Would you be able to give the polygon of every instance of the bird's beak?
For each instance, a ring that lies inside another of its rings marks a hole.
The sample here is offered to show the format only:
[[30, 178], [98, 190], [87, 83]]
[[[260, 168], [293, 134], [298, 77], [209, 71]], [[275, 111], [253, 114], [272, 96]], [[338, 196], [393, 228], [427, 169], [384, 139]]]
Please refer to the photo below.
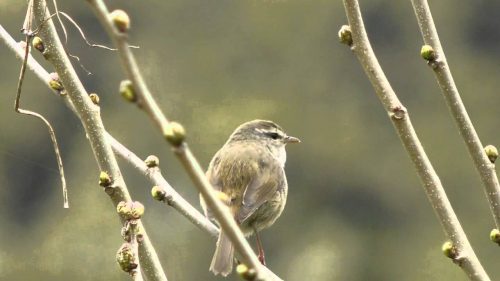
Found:
[[284, 141], [286, 144], [291, 143], [299, 143], [301, 142], [300, 139], [297, 138], [292, 136], [286, 136], [284, 139]]

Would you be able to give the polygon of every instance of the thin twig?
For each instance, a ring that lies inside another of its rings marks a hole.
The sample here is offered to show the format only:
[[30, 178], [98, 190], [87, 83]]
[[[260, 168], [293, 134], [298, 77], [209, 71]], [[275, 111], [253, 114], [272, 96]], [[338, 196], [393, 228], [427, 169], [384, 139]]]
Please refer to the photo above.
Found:
[[61, 14], [65, 17], [67, 18], [67, 20], [71, 22], [79, 32], [81, 36], [84, 40], [87, 45], [91, 47], [95, 47], [102, 48], [108, 50], [115, 51], [118, 49], [108, 47], [104, 45], [90, 43], [86, 37], [83, 31], [77, 23], [67, 14], [63, 12], [58, 12]]
[[[93, 104], [65, 53], [63, 46], [57, 34], [52, 20], [49, 20], [40, 31], [40, 36], [46, 43], [47, 60], [53, 65], [63, 85], [69, 96], [84, 127], [100, 170], [101, 171], [106, 171], [113, 181], [113, 188], [109, 189], [109, 195], [115, 207], [120, 201], [130, 201], [130, 196], [123, 179], [113, 151], [106, 139], [106, 133], [100, 115], [99, 107]], [[141, 257], [143, 268], [143, 272], [146, 276], [148, 280], [167, 280], [155, 250], [152, 245], [141, 222], [139, 222], [139, 226], [143, 231], [143, 245], [147, 254]], [[47, 8], [46, 4], [44, 0], [35, 0], [33, 6], [36, 18], [43, 19]]]
[[437, 59], [432, 63], [435, 76], [440, 87], [449, 109], [457, 125], [461, 135], [466, 145], [485, 188], [485, 192], [487, 196], [497, 229], [500, 229], [500, 184], [495, 170], [495, 166], [488, 158], [478, 135], [466, 110], [455, 83], [445, 56], [432, 16], [429, 6], [426, 0], [412, 0], [412, 4], [416, 15], [422, 36], [425, 44], [432, 46], [436, 54]]
[[60, 25], [63, 31], [64, 36], [65, 40], [65, 44], [67, 44], [68, 40], [67, 32], [65, 27], [63, 23], [59, 14], [59, 10], [57, 5], [57, 1], [56, 0], [52, 0], [52, 1], [54, 8], [56, 15], [57, 13], [57, 18]]
[[[116, 51], [117, 50], [116, 48], [112, 48], [104, 45], [91, 43], [90, 42], [86, 37], [83, 31], [79, 25], [67, 14], [64, 12], [60, 11], [59, 13], [61, 14], [69, 20], [75, 27], [79, 32], [81, 36], [84, 40], [87, 45], [91, 47], [103, 48], [104, 49], [112, 51]], [[140, 47], [138, 46], [134, 46], [130, 45], [129, 48], [134, 48], [138, 49]]]
[[[217, 198], [213, 188], [208, 181], [200, 165], [189, 149], [186, 143], [172, 149], [185, 168], [200, 193], [209, 207], [214, 213], [222, 229], [227, 233], [233, 244], [237, 252], [241, 255], [243, 262], [256, 271], [257, 279], [267, 280], [272, 279], [276, 279], [277, 277], [265, 273], [261, 264], [225, 205]], [[127, 77], [132, 83], [136, 94], [140, 101], [142, 109], [146, 111], [165, 136], [170, 125], [168, 120], [154, 99], [145, 82], [140, 72], [134, 56], [128, 47], [127, 36], [122, 32], [118, 30], [109, 17], [109, 12], [105, 4], [102, 0], [87, 0], [117, 48]]]
[[472, 281], [485, 281], [490, 280], [475, 254], [468, 240], [448, 199], [438, 176], [428, 158], [417, 136], [406, 110], [397, 97], [385, 75], [373, 51], [368, 39], [357, 0], [343, 0], [352, 35], [352, 42], [351, 49], [357, 57], [389, 116], [404, 146], [416, 169], [428, 198], [447, 236], [456, 248], [458, 256], [454, 259]]
[[21, 114], [32, 116], [42, 120], [47, 127], [53, 145], [60, 176], [62, 186], [63, 198], [63, 208], [69, 208], [68, 194], [61, 154], [60, 153], [55, 132], [49, 121], [42, 115], [36, 112], [20, 108], [20, 101], [23, 83], [30, 52], [31, 43], [34, 36], [34, 32], [31, 29], [33, 21], [33, 2], [29, 1], [27, 10], [27, 14], [22, 29], [26, 36], [26, 44], [24, 52], [24, 57], [19, 76], [14, 108], [15, 111]]

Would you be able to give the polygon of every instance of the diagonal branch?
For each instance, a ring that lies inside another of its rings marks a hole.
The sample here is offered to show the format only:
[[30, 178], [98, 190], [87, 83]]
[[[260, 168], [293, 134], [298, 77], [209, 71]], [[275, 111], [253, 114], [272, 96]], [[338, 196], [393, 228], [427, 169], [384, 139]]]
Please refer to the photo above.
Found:
[[[112, 147], [115, 154], [126, 160], [131, 165], [138, 170], [151, 181], [153, 185], [160, 186], [165, 192], [165, 203], [172, 207], [194, 224], [212, 236], [218, 237], [218, 228], [194, 207], [190, 204], [180, 195], [176, 191], [166, 180], [159, 171], [153, 171], [149, 170], [144, 161], [118, 141], [111, 135], [106, 132], [106, 136]], [[27, 62], [27, 66], [47, 87], [50, 79], [50, 75], [30, 54]], [[8, 34], [4, 28], [0, 25], [0, 38], [16, 55], [19, 59], [23, 58], [24, 54], [23, 50], [13, 38]], [[60, 95], [58, 91], [52, 89], [53, 93], [63, 98], [69, 108], [76, 114], [76, 110], [71, 102], [66, 95]]]
[[165, 199], [162, 201], [171, 206], [188, 219], [192, 223], [212, 236], [217, 237], [219, 232], [218, 228], [203, 215], [199, 212], [182, 197], [174, 189], [165, 179], [158, 168], [154, 169], [148, 168], [146, 164], [139, 157], [129, 150], [110, 135], [107, 136], [116, 154], [123, 158], [138, 170], [156, 186], [160, 186], [165, 193]]
[[457, 252], [453, 259], [463, 270], [471, 280], [484, 281], [490, 280], [475, 254], [469, 242], [447, 197], [439, 178], [425, 152], [415, 131], [405, 108], [400, 102], [385, 75], [373, 51], [366, 32], [357, 0], [344, 0], [345, 11], [350, 25], [351, 49], [358, 59], [389, 116], [397, 132], [400, 139], [416, 169], [428, 198], [447, 236], [451, 241]]
[[[115, 206], [121, 201], [130, 201], [131, 199], [122, 176], [114, 154], [109, 144], [106, 140], [106, 133], [100, 115], [99, 107], [93, 104], [72, 66], [70, 61], [65, 52], [62, 44], [57, 34], [52, 20], [48, 20], [39, 32], [39, 36], [45, 41], [46, 50], [45, 57], [54, 67], [59, 76], [61, 81], [69, 96], [84, 127], [100, 170], [108, 173], [113, 181], [113, 187], [108, 189], [107, 192]], [[146, 232], [144, 231], [143, 247], [147, 250], [148, 254], [143, 256], [143, 271], [150, 280], [167, 280], [156, 253]], [[33, 8], [37, 22], [44, 20], [47, 9], [45, 0], [35, 0]], [[139, 227], [144, 230], [144, 226], [139, 221]]]
[[436, 55], [436, 59], [429, 63], [433, 70], [437, 81], [440, 87], [451, 114], [455, 121], [462, 136], [479, 174], [484, 187], [495, 222], [497, 229], [500, 229], [500, 186], [494, 164], [492, 164], [485, 152], [483, 146], [467, 112], [459, 93], [449, 67], [436, 30], [430, 9], [426, 0], [412, 0], [412, 4], [415, 12], [424, 42], [432, 47]]
[[[127, 78], [132, 82], [134, 91], [138, 99], [142, 109], [149, 115], [173, 147], [173, 151], [183, 165], [200, 193], [218, 221], [221, 227], [227, 234], [234, 246], [236, 251], [241, 255], [243, 262], [256, 271], [257, 280], [281, 280], [263, 266], [262, 266], [228, 209], [218, 198], [213, 188], [207, 179], [200, 165], [184, 141], [184, 130], [177, 124], [168, 120], [154, 99], [146, 84], [127, 42], [128, 16], [122, 11], [120, 16], [121, 28], [118, 28], [113, 20], [105, 4], [102, 0], [87, 0], [112, 40], [117, 49], [125, 71]], [[178, 134], [172, 130], [178, 129], [182, 132], [179, 140], [173, 140], [169, 139], [171, 133]]]

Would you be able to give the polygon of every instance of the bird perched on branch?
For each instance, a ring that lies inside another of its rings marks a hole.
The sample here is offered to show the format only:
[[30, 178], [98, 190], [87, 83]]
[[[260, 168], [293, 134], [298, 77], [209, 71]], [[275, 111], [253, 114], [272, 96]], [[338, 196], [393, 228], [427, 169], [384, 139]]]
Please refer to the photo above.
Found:
[[[206, 175], [214, 189], [219, 192], [245, 236], [255, 233], [257, 238], [257, 245], [260, 261], [265, 264], [264, 252], [258, 235], [259, 231], [272, 225], [281, 214], [286, 202], [288, 186], [284, 168], [286, 157], [285, 145], [289, 143], [300, 143], [299, 139], [285, 134], [281, 127], [271, 121], [261, 120], [254, 120], [240, 125], [231, 135], [226, 143], [215, 155], [209, 165]], [[232, 271], [234, 256], [234, 247], [226, 234], [221, 229], [216, 246], [210, 269], [215, 274], [226, 276]], [[206, 206], [202, 197], [201, 204], [207, 217], [214, 220], [213, 214]]]

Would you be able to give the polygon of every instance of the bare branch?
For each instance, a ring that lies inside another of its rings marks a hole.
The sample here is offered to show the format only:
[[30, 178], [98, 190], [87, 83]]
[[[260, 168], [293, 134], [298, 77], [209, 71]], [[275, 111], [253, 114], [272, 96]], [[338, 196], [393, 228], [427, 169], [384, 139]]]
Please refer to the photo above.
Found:
[[463, 270], [471, 280], [482, 281], [490, 280], [475, 254], [467, 238], [449, 201], [438, 176], [428, 158], [417, 136], [406, 110], [397, 97], [378, 62], [368, 39], [357, 0], [343, 0], [349, 24], [352, 40], [351, 49], [357, 57], [389, 116], [404, 146], [416, 169], [428, 198], [447, 236], [451, 241], [457, 255], [450, 256]]
[[[165, 203], [172, 207], [194, 224], [214, 237], [218, 237], [218, 231], [217, 227], [175, 191], [175, 190], [165, 179], [159, 170], [152, 170], [147, 167], [144, 161], [127, 148], [107, 132], [106, 136], [116, 154], [125, 160], [151, 180], [152, 184], [161, 187], [165, 192]], [[48, 86], [49, 74], [30, 54], [27, 65], [28, 67], [43, 83]], [[6, 32], [4, 28], [0, 24], [0, 39], [21, 59], [23, 51], [16, 41]], [[76, 113], [76, 110], [65, 94], [62, 98], [67, 102], [67, 106]], [[58, 92], [52, 89], [54, 94], [60, 96]]]
[[500, 186], [494, 164], [492, 164], [485, 152], [483, 146], [467, 112], [459, 93], [450, 70], [435, 27], [430, 9], [426, 0], [411, 0], [418, 22], [423, 39], [426, 45], [430, 45], [434, 50], [436, 58], [428, 63], [433, 69], [436, 78], [449, 109], [457, 125], [461, 135], [466, 145], [485, 188], [485, 192], [487, 196], [497, 229], [500, 229]]
[[[171, 142], [174, 152], [183, 165], [207, 204], [213, 212], [219, 223], [231, 240], [236, 250], [242, 257], [244, 263], [256, 270], [258, 280], [275, 280], [277, 277], [265, 273], [261, 264], [252, 249], [249, 245], [239, 227], [227, 208], [217, 197], [212, 187], [208, 181], [201, 167], [189, 149], [186, 143], [182, 139], [179, 143], [175, 144]], [[127, 77], [132, 83], [142, 109], [146, 111], [160, 129], [164, 136], [167, 136], [172, 128], [170, 123], [154, 99], [143, 78], [131, 50], [128, 48], [127, 35], [123, 30], [119, 30], [110, 17], [110, 14], [105, 4], [102, 0], [87, 0], [117, 48]]]
[[123, 158], [138, 170], [156, 186], [160, 187], [165, 193], [165, 197], [162, 201], [171, 206], [188, 219], [192, 223], [212, 236], [217, 237], [219, 232], [218, 228], [209, 220], [199, 212], [182, 197], [174, 189], [165, 179], [158, 168], [148, 168], [142, 159], [141, 159], [131, 151], [124, 146], [110, 135], [108, 133], [108, 138], [116, 154]]
[[[48, 20], [44, 26], [39, 32], [40, 36], [46, 43], [46, 53], [45, 57], [52, 64], [59, 75], [61, 81], [69, 96], [84, 127], [99, 167], [100, 171], [105, 171], [109, 174], [113, 181], [113, 188], [108, 190], [108, 194], [113, 202], [115, 206], [121, 201], [130, 201], [130, 197], [116, 160], [115, 156], [109, 144], [106, 140], [105, 130], [100, 115], [100, 111], [99, 107], [93, 104], [65, 53], [63, 46], [57, 34], [52, 20]], [[148, 254], [141, 257], [143, 261], [143, 271], [149, 280], [167, 280], [155, 251], [145, 231], [143, 245]], [[47, 9], [46, 4], [44, 0], [35, 0], [33, 7], [37, 21], [44, 20]], [[141, 222], [139, 222], [139, 227], [145, 229]]]

